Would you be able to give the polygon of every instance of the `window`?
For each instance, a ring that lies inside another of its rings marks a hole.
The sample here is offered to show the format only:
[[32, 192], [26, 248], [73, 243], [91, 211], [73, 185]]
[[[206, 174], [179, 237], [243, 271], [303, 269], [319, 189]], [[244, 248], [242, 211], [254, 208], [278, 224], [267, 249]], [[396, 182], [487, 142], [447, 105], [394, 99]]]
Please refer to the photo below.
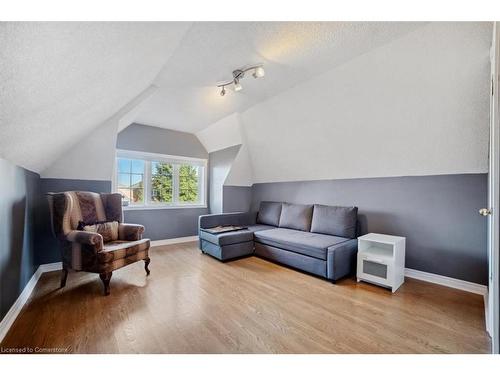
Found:
[[116, 159], [116, 177], [114, 183], [114, 190], [122, 194], [125, 206], [134, 207], [160, 208], [206, 206], [206, 169], [207, 161], [203, 159], [197, 159], [119, 150]]

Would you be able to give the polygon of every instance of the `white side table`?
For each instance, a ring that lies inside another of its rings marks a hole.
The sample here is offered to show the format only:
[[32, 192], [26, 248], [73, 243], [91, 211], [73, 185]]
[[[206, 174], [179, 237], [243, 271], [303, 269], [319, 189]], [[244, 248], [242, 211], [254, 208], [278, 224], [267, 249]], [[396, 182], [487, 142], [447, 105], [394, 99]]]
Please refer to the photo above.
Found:
[[374, 233], [371, 233], [358, 238], [357, 271], [357, 278], [358, 282], [362, 280], [382, 286], [390, 288], [393, 293], [401, 286], [404, 281], [405, 257], [405, 237], [401, 237]]

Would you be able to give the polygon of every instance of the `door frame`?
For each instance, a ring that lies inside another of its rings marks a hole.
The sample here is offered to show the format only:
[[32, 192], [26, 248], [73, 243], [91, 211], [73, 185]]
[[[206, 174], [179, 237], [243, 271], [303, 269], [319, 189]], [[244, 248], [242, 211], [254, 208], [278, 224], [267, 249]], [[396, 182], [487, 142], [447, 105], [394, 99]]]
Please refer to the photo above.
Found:
[[498, 90], [500, 74], [499, 75], [500, 55], [500, 30], [497, 22], [493, 22], [493, 27], [492, 44], [490, 52], [491, 67], [490, 82], [490, 129], [489, 152], [488, 195], [488, 203], [490, 211], [488, 218], [488, 293], [486, 327], [492, 339], [492, 353], [498, 354], [500, 352], [499, 341], [499, 301], [500, 297], [499, 278], [499, 239], [500, 225], [499, 214], [500, 208], [499, 204], [500, 162], [500, 143], [499, 90]]

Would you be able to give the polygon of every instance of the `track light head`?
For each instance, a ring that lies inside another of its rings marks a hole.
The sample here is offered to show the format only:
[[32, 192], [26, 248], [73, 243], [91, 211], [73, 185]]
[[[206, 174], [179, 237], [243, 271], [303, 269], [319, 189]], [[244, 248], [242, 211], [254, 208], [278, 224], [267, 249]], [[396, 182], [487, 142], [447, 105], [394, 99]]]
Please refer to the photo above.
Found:
[[253, 73], [253, 77], [256, 78], [260, 78], [265, 76], [265, 72], [263, 67], [261, 66], [257, 66], [259, 67], [256, 67]]
[[262, 64], [254, 64], [254, 65], [243, 67], [244, 68], [234, 70], [232, 73], [233, 76], [231, 80], [223, 81], [218, 83], [217, 86], [221, 88], [220, 96], [225, 96], [226, 92], [225, 88], [226, 86], [233, 87], [235, 92], [240, 92], [243, 88], [240, 83], [241, 79], [245, 78], [245, 73], [250, 73], [251, 71], [254, 78], [260, 78], [264, 76], [265, 72]]

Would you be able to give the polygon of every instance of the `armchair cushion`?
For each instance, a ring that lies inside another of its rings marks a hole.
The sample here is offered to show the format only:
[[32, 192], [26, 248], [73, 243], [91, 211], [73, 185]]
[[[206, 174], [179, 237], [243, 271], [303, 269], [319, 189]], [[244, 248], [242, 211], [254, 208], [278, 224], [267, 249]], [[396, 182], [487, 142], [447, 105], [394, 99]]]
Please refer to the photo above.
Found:
[[100, 222], [88, 225], [86, 225], [82, 222], [80, 222], [78, 229], [83, 229], [84, 231], [91, 232], [99, 233], [103, 237], [103, 241], [106, 242], [114, 241], [118, 240], [119, 236], [119, 224], [116, 220], [111, 222]]
[[119, 240], [110, 242], [105, 244], [103, 250], [97, 254], [99, 262], [102, 263], [106, 263], [131, 256], [143, 251], [146, 251], [150, 246], [150, 239], [143, 239], [136, 241], [123, 241]]
[[130, 224], [120, 223], [118, 227], [118, 238], [119, 240], [128, 241], [136, 241], [142, 239], [142, 235], [145, 229], [143, 225], [134, 224]]

